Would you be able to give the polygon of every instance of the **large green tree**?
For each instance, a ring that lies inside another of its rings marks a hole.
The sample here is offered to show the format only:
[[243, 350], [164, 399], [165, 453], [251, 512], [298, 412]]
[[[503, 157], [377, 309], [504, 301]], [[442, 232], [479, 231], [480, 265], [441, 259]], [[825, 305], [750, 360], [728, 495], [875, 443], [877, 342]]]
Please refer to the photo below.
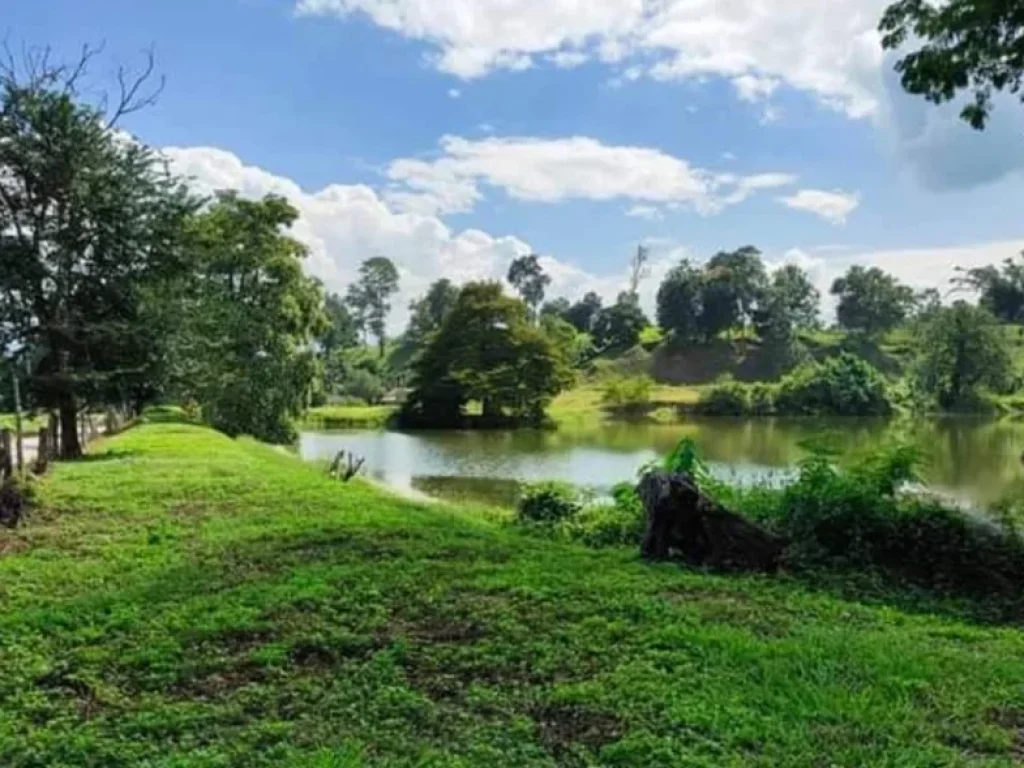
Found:
[[914, 291], [880, 268], [856, 265], [850, 268], [845, 275], [835, 280], [830, 292], [838, 298], [837, 317], [840, 326], [847, 331], [864, 334], [869, 337], [876, 337], [894, 328], [905, 320], [914, 306]]
[[337, 351], [355, 346], [358, 342], [358, 332], [357, 325], [344, 299], [336, 293], [329, 293], [325, 299], [324, 306], [327, 322], [324, 331], [320, 334], [319, 341], [325, 357], [330, 357]]
[[720, 252], [714, 255], [704, 267], [704, 274], [700, 325], [705, 339], [710, 340], [723, 331], [736, 327], [745, 327], [753, 320], [753, 314], [764, 295], [768, 282], [767, 274], [759, 250], [750, 245], [731, 252]]
[[454, 307], [458, 299], [459, 289], [452, 281], [446, 278], [442, 278], [432, 283], [423, 297], [410, 303], [410, 318], [407, 336], [417, 344], [424, 342], [428, 336], [440, 328], [445, 318]]
[[671, 332], [677, 341], [685, 343], [697, 340], [702, 334], [701, 316], [703, 311], [704, 275], [701, 269], [685, 259], [667, 273], [659, 288], [657, 295], [657, 320], [660, 327], [666, 331]]
[[390, 297], [399, 290], [399, 273], [392, 261], [384, 256], [377, 256], [363, 262], [359, 269], [359, 280], [349, 288], [348, 301], [360, 326], [371, 333], [377, 339], [380, 356], [384, 357], [386, 342], [386, 322], [391, 310]]
[[1001, 321], [1011, 323], [1024, 323], [1024, 257], [1016, 260], [1006, 259], [1001, 266], [991, 265], [962, 271], [960, 276], [954, 280], [957, 285], [977, 292], [980, 304]]
[[87, 403], [141, 396], [156, 389], [154, 379], [164, 359], [162, 333], [168, 325], [151, 312], [148, 301], [183, 268], [182, 233], [197, 203], [156, 154], [115, 130], [119, 118], [151, 102], [143, 93], [151, 65], [135, 80], [120, 72], [121, 91], [106, 113], [86, 102], [79, 93], [91, 54], [88, 50], [76, 65], [51, 68], [46, 55], [30, 55], [21, 74], [13, 64], [0, 68], [0, 321], [7, 344], [34, 349], [36, 362], [29, 383], [43, 406], [60, 411], [62, 456], [72, 458], [81, 455], [77, 425], [77, 413]]
[[535, 421], [540, 419], [548, 402], [572, 381], [571, 370], [562, 350], [539, 328], [530, 321], [528, 309], [524, 302], [504, 295], [499, 283], [470, 283], [462, 288], [455, 304], [414, 365], [414, 390], [407, 405], [407, 416], [421, 422], [440, 424], [458, 424], [469, 401], [480, 402], [485, 419], [496, 420], [507, 418]]
[[328, 325], [320, 284], [303, 274], [302, 261], [308, 250], [286, 232], [298, 218], [298, 212], [286, 199], [270, 195], [259, 201], [245, 200], [234, 193], [220, 193], [215, 203], [195, 220], [192, 236], [195, 264], [183, 307], [183, 326], [178, 347], [182, 381], [200, 403], [204, 416], [213, 426], [231, 435], [248, 434], [269, 442], [285, 442], [293, 438], [292, 419], [304, 409], [319, 372], [312, 344]]
[[602, 309], [602, 298], [595, 292], [591, 291], [584, 295], [582, 299], [572, 304], [566, 314], [565, 319], [569, 322], [579, 331], [583, 333], [592, 333]]
[[784, 313], [794, 328], [801, 329], [812, 329], [818, 327], [821, 296], [805, 271], [795, 264], [786, 264], [774, 272], [768, 292], [768, 300], [776, 310]]
[[544, 272], [536, 253], [516, 258], [511, 264], [507, 275], [507, 279], [530, 309], [534, 314], [542, 303], [547, 286], [551, 283], [551, 278]]
[[986, 310], [958, 300], [951, 306], [935, 310], [918, 331], [917, 346], [919, 353], [915, 368], [916, 380], [923, 391], [934, 399], [943, 410], [954, 410], [961, 407], [970, 407], [977, 398], [979, 387], [1001, 389], [1007, 384], [1011, 370], [1011, 357], [1007, 341], [995, 318]]
[[961, 117], [976, 129], [983, 129], [991, 113], [993, 92], [1004, 91], [1019, 95], [1024, 77], [1024, 5], [1018, 0], [946, 0], [940, 3], [929, 0], [899, 0], [887, 8], [880, 22], [883, 48], [900, 49], [909, 43], [917, 48], [899, 59], [895, 65], [903, 86], [909, 93], [920, 95], [937, 104], [950, 101], [963, 91], [970, 92], [971, 101], [962, 108]]
[[597, 315], [592, 334], [596, 348], [601, 351], [614, 350], [625, 350], [637, 345], [641, 333], [649, 324], [648, 319], [637, 302], [636, 297], [628, 291], [620, 292], [616, 303], [603, 309]]

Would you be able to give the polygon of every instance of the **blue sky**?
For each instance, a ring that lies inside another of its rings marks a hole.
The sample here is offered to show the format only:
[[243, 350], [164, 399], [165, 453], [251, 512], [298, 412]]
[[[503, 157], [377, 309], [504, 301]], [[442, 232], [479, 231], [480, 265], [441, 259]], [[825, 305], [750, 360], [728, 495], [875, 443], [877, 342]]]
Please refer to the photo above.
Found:
[[36, 0], [4, 9], [8, 41], [51, 46], [69, 57], [85, 42], [106, 44], [91, 73], [98, 90], [119, 63], [139, 63], [141, 50], [152, 45], [168, 84], [157, 106], [132, 117], [126, 128], [167, 154], [204, 189], [236, 185], [248, 194], [289, 193], [304, 215], [296, 234], [311, 245], [310, 270], [340, 289], [363, 257], [385, 252], [401, 264], [407, 299], [441, 274], [464, 278], [501, 275], [510, 257], [530, 249], [546, 256], [558, 291], [574, 296], [591, 288], [615, 295], [630, 251], [642, 239], [653, 243], [657, 273], [685, 254], [698, 259], [748, 243], [759, 246], [770, 261], [797, 260], [823, 284], [853, 261], [876, 263], [919, 285], [942, 283], [956, 264], [982, 263], [1014, 255], [1024, 244], [1019, 212], [1024, 145], [1021, 105], [1001, 102], [991, 129], [979, 134], [958, 123], [955, 107], [939, 109], [901, 94], [872, 32], [883, 1], [851, 0], [826, 8], [817, 0], [589, 0], [445, 0], [149, 0]]

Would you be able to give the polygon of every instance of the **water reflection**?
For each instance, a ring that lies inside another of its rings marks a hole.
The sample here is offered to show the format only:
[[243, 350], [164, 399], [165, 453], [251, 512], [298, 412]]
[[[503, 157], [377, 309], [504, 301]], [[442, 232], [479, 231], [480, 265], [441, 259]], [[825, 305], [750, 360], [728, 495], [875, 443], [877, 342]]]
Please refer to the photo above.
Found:
[[1024, 422], [954, 419], [887, 422], [869, 420], [735, 419], [715, 418], [668, 426], [620, 423], [589, 428], [552, 431], [459, 431], [406, 433], [366, 431], [307, 432], [301, 436], [300, 453], [306, 459], [327, 459], [343, 447], [366, 457], [368, 471], [379, 480], [406, 492], [490, 502], [512, 503], [517, 482], [556, 479], [604, 492], [617, 482], [632, 480], [639, 468], [669, 452], [683, 436], [694, 438], [714, 472], [741, 482], [776, 477], [792, 468], [813, 444], [824, 446], [845, 457], [862, 454], [892, 440], [909, 440], [920, 446], [926, 459], [925, 478], [932, 487], [970, 503], [986, 505], [1012, 491], [1024, 491], [1024, 471], [1018, 458], [1024, 445]]

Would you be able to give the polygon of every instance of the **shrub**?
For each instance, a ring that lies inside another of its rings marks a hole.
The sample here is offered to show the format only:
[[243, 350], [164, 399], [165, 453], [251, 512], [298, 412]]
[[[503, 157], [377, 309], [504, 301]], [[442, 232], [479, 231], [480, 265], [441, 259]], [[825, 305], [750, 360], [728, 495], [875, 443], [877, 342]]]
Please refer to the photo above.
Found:
[[631, 377], [618, 377], [611, 379], [604, 384], [602, 395], [602, 400], [606, 405], [617, 407], [642, 406], [650, 403], [654, 387], [654, 381], [649, 376], [633, 376]]
[[746, 385], [728, 378], [723, 378], [719, 382], [704, 390], [701, 395], [698, 405], [698, 411], [710, 415], [742, 415], [748, 412], [750, 408], [748, 389]]
[[369, 371], [361, 368], [355, 368], [348, 373], [342, 384], [342, 389], [345, 396], [372, 404], [377, 403], [384, 397], [384, 386], [380, 377]]
[[517, 520], [522, 523], [555, 524], [575, 517], [583, 509], [578, 493], [573, 487], [562, 483], [546, 482], [527, 486], [524, 490], [518, 505]]
[[34, 482], [27, 478], [22, 479], [15, 475], [7, 478], [0, 483], [0, 525], [10, 528], [15, 528], [29, 514], [36, 496]]
[[862, 359], [848, 353], [844, 353], [820, 363], [813, 363], [802, 366], [783, 378], [778, 386], [775, 401], [776, 412], [785, 414], [886, 415], [891, 413], [892, 407], [888, 396], [885, 379], [878, 370]]
[[659, 327], [653, 325], [649, 325], [641, 331], [639, 338], [639, 343], [642, 348], [648, 351], [651, 351], [661, 344], [664, 339], [664, 334]]
[[645, 511], [633, 485], [629, 483], [623, 483], [614, 487], [611, 501], [591, 503], [582, 508], [577, 515], [567, 522], [564, 529], [568, 538], [592, 547], [603, 547], [623, 545], [630, 546], [638, 546], [642, 539], [645, 526]]
[[749, 413], [756, 415], [769, 415], [773, 413], [775, 409], [775, 389], [772, 385], [760, 382], [752, 385], [748, 388], [749, 404]]

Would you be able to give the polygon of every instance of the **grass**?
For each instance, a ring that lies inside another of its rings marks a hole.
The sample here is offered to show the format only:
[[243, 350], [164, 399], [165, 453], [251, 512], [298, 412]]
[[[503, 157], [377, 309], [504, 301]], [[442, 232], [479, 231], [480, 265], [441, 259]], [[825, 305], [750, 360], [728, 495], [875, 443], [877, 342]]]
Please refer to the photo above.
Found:
[[1010, 766], [1024, 753], [1024, 636], [1017, 628], [977, 625], [952, 617], [848, 601], [788, 580], [713, 576], [639, 563], [633, 550], [596, 551], [527, 536], [466, 508], [412, 504], [360, 483], [339, 485], [280, 451], [189, 425], [153, 422], [96, 445], [88, 461], [58, 466], [40, 488], [44, 507], [26, 527], [0, 536], [0, 766], [502, 766], [586, 765], [639, 766]]
[[308, 410], [303, 420], [303, 425], [327, 428], [354, 428], [377, 429], [386, 426], [391, 418], [398, 410], [396, 406], [385, 405], [375, 406], [347, 406], [330, 405], [313, 408]]
[[[22, 414], [22, 423], [24, 434], [37, 433], [39, 429], [45, 426], [46, 421], [43, 416], [34, 416], [27, 414]], [[0, 413], [0, 429], [7, 428], [14, 430], [16, 419], [14, 413]]]
[[[601, 386], [594, 384], [586, 384], [563, 393], [557, 397], [548, 409], [548, 414], [559, 426], [570, 426], [616, 419], [618, 415], [617, 410], [606, 407], [602, 400], [603, 391]], [[698, 386], [677, 386], [658, 384], [653, 389], [650, 404], [643, 409], [643, 415], [652, 420], [667, 423], [680, 421], [685, 409], [692, 407], [699, 401], [702, 388]], [[634, 410], [632, 417], [636, 415]]]

